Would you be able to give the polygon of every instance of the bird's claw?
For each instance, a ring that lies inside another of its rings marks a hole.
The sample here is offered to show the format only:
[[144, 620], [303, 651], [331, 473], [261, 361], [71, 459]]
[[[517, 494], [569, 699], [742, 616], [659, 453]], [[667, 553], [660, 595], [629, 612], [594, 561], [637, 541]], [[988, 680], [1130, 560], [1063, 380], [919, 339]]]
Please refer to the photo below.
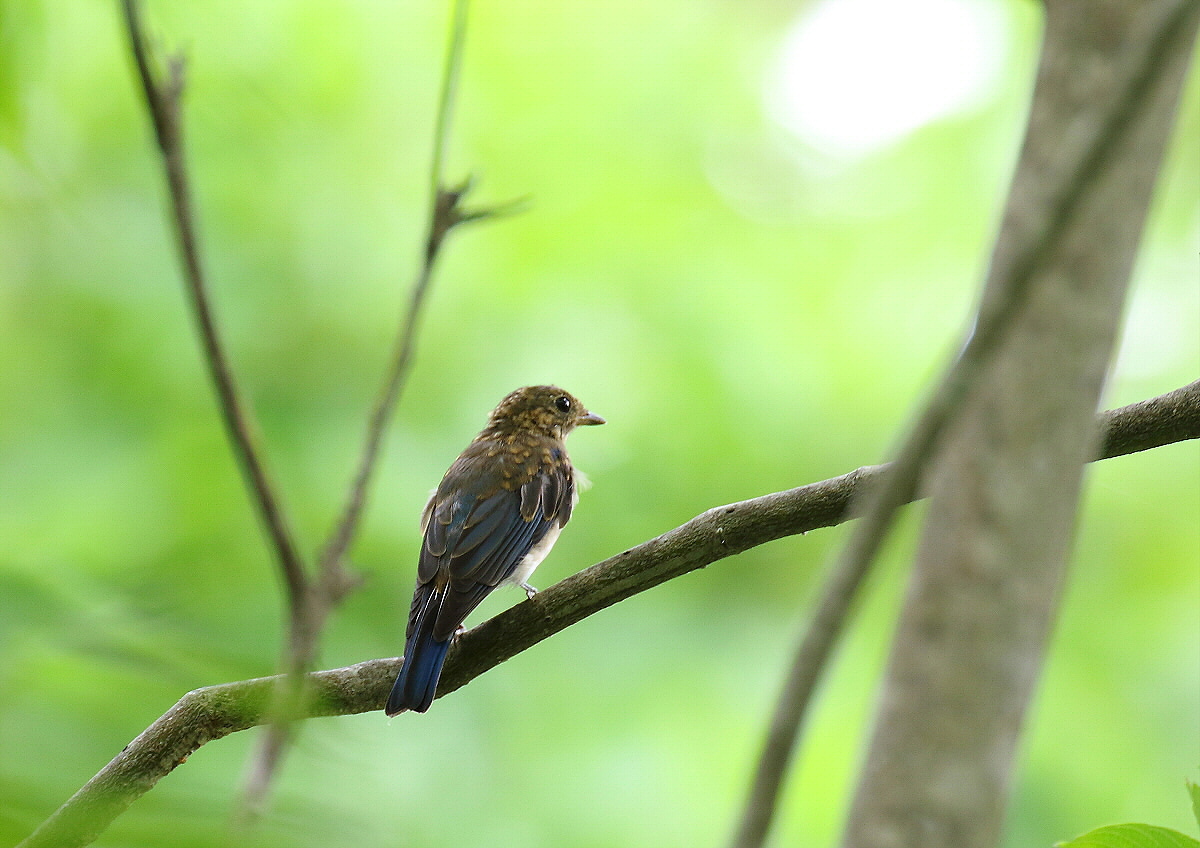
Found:
[[532, 599], [538, 592], [536, 588], [527, 583], [523, 582], [519, 584], [521, 588], [525, 591], [528, 599]]

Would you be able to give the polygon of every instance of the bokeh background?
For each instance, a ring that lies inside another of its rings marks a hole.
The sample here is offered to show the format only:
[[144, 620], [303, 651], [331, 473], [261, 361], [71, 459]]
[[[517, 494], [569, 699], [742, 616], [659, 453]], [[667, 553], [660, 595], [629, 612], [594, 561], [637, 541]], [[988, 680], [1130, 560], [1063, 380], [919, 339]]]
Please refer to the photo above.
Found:
[[[1036, 4], [1019, 0], [817, 0], [813, 2], [479, 0], [473, 6], [449, 174], [478, 176], [478, 202], [532, 198], [524, 215], [457, 232], [443, 256], [422, 329], [418, 359], [394, 426], [354, 561], [368, 579], [330, 624], [320, 664], [333, 667], [400, 652], [424, 498], [500, 397], [519, 384], [556, 381], [610, 421], [572, 436], [572, 455], [595, 483], [535, 583], [542, 587], [717, 505], [837, 475], [883, 458], [962, 334], [982, 275], [1023, 126], [1040, 33]], [[181, 291], [149, 132], [113, 0], [0, 0], [0, 844], [18, 841], [188, 689], [273, 672], [280, 649], [279, 583], [221, 429]], [[843, 527], [774, 543], [722, 562], [600, 613], [490, 672], [420, 716], [365, 715], [309, 722], [286, 766], [258, 840], [262, 846], [720, 846], [739, 808], [782, 671]], [[205, 253], [219, 317], [293, 523], [308, 551], [321, 544], [345, 491], [419, 251], [432, 117], [448, 15], [444, 3], [201, 0], [146, 4], [156, 43], [188, 52], [187, 132]], [[1194, 442], [1102, 463], [1091, 469], [1068, 595], [1027, 732], [1005, 846], [1044, 846], [1104, 823], [1139, 819], [1194, 832], [1182, 783], [1200, 768], [1200, 452]], [[1177, 388], [1200, 373], [1200, 76], [1194, 70], [1146, 235], [1107, 405], [1117, 406]], [[921, 508], [908, 512], [822, 692], [775, 834], [776, 845], [834, 845], [856, 770]], [[217, 846], [254, 736], [242, 733], [205, 747], [120, 817], [99, 846]], [[474, 621], [520, 600], [510, 591], [488, 600]]]

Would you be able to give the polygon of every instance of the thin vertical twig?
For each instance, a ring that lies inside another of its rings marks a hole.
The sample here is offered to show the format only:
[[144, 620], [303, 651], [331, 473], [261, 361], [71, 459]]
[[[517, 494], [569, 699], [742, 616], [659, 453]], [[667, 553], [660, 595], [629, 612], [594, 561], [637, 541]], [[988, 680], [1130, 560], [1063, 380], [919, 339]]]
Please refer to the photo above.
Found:
[[240, 398], [213, 311], [201, 259], [184, 153], [180, 103], [184, 88], [185, 61], [178, 54], [167, 61], [165, 81], [155, 69], [146, 43], [137, 0], [122, 0], [125, 23], [145, 101], [152, 121], [168, 187], [174, 230], [183, 268], [185, 284], [202, 345], [204, 357], [218, 397], [218, 404], [229, 439], [245, 476], [247, 486], [269, 536], [286, 588], [289, 607], [294, 612], [304, 605], [307, 583], [303, 560], [296, 547], [279, 497], [255, 442], [252, 420]]
[[1015, 260], [1009, 267], [1003, 297], [981, 306], [976, 324], [959, 357], [951, 364], [881, 480], [859, 498], [861, 515], [833, 569], [810, 624], [799, 643], [769, 727], [744, 809], [732, 842], [733, 848], [761, 848], [773, 820], [782, 784], [792, 760], [801, 727], [821, 675], [851, 613], [853, 602], [900, 508], [914, 498], [920, 477], [940, 438], [971, 387], [987, 365], [1019, 310], [1024, 306], [1034, 278], [1061, 243], [1082, 204], [1134, 124], [1161, 69], [1161, 59], [1171, 41], [1187, 29], [1185, 22], [1195, 10], [1195, 0], [1184, 0], [1164, 20], [1100, 130], [1095, 135], [1052, 204], [1041, 232], [1025, 234], [1028, 243], [1017, 247]]
[[503, 208], [468, 210], [460, 205], [469, 188], [469, 181], [453, 189], [443, 188], [443, 170], [450, 138], [451, 120], [466, 35], [469, 0], [454, 0], [435, 121], [430, 164], [430, 194], [427, 231], [420, 264], [399, 325], [387, 373], [369, 419], [364, 444], [344, 506], [332, 532], [321, 553], [311, 599], [304, 616], [294, 621], [285, 664], [291, 682], [279, 688], [271, 722], [250, 764], [232, 824], [235, 832], [243, 830], [258, 816], [291, 737], [293, 715], [304, 694], [302, 673], [314, 662], [318, 639], [328, 615], [357, 581], [343, 562], [359, 528], [386, 431], [410, 371], [419, 323], [437, 260], [447, 235], [456, 225], [502, 214]]
[[465, 210], [459, 205], [471, 187], [469, 180], [450, 190], [443, 186], [443, 173], [467, 27], [469, 0], [455, 0], [437, 107], [431, 152], [428, 224], [421, 262], [395, 340], [388, 370], [371, 415], [355, 475], [337, 524], [321, 555], [322, 574], [328, 574], [331, 585], [335, 585], [343, 557], [350, 547], [360, 522], [388, 423], [402, 393], [411, 365], [418, 326], [435, 265], [446, 236], [458, 224], [502, 214], [503, 209]]
[[429, 199], [431, 204], [430, 229], [434, 230], [433, 223], [440, 215], [438, 199], [443, 187], [443, 176], [444, 164], [449, 144], [449, 137], [453, 108], [457, 92], [468, 21], [469, 0], [454, 0], [448, 46], [445, 54], [434, 128], [430, 167]]

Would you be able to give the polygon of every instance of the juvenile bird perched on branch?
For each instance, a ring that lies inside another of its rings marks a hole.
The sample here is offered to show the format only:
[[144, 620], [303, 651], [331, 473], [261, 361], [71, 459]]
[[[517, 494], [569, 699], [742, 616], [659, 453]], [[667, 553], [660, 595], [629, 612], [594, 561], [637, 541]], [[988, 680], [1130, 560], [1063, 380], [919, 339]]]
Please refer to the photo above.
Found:
[[565, 447], [565, 438], [576, 426], [604, 424], [604, 419], [588, 410], [569, 393], [555, 386], [530, 386], [509, 393], [492, 412], [486, 426], [451, 466], [423, 511], [422, 522], [423, 542], [407, 629], [403, 664], [384, 709], [389, 717], [407, 709], [423, 713], [431, 706], [449, 645], [469, 613], [500, 583], [521, 586], [530, 598], [537, 591], [526, 581], [556, 541], [578, 498], [574, 470]]

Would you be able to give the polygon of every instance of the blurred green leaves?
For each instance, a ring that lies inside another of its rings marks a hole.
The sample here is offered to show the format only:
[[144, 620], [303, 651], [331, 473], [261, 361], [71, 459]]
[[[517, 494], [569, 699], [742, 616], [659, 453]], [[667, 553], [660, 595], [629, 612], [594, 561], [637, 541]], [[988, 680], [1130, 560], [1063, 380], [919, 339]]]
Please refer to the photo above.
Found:
[[[1038, 25], [1026, 3], [994, 2], [1009, 31], [1001, 82], [982, 100], [852, 163], [826, 157], [773, 121], [765, 84], [787, 29], [806, 8], [705, 2], [518, 3], [475, 4], [448, 178], [479, 174], [479, 203], [531, 195], [527, 213], [460, 232], [435, 277], [413, 378], [395, 421], [354, 564], [370, 578], [332, 623], [323, 663], [332, 666], [399, 652], [414, 572], [418, 513], [429, 491], [499, 398], [519, 384], [557, 381], [610, 421], [572, 442], [572, 456], [595, 483], [538, 578], [548, 584], [713, 506], [828, 477], [881, 459], [961, 332], [983, 270], [1022, 125]], [[222, 434], [185, 310], [145, 119], [112, 2], [0, 3], [0, 842], [18, 840], [189, 688], [273, 672], [280, 645], [280, 588]], [[818, 570], [842, 534], [837, 529], [760, 548], [626, 602], [509, 661], [420, 717], [362, 716], [311, 722], [288, 764], [260, 845], [700, 845], [726, 834]], [[445, 9], [426, 3], [147, 2], [152, 33], [190, 58], [185, 125], [216, 309], [303, 545], [325, 536], [345, 490], [416, 260]], [[1195, 648], [1200, 452], [1190, 443], [1095, 465], [1075, 556], [1074, 579], [1030, 729], [1007, 845], [1042, 845], [1113, 818], [1191, 828], [1173, 797], [1175, 776], [1194, 768], [1200, 676]], [[1195, 69], [1144, 247], [1110, 407], [1182, 386], [1200, 370], [1200, 297], [1194, 260], [1200, 240], [1200, 71]], [[902, 532], [829, 681], [779, 826], [779, 841], [820, 847], [836, 840], [911, 541]], [[249, 741], [233, 737], [206, 747], [123, 816], [99, 845], [217, 845]], [[491, 598], [485, 616], [521, 597]]]
[[1195, 848], [1200, 842], [1179, 832], [1165, 828], [1142, 824], [1121, 824], [1099, 828], [1070, 841], [1057, 843], [1058, 848]]

